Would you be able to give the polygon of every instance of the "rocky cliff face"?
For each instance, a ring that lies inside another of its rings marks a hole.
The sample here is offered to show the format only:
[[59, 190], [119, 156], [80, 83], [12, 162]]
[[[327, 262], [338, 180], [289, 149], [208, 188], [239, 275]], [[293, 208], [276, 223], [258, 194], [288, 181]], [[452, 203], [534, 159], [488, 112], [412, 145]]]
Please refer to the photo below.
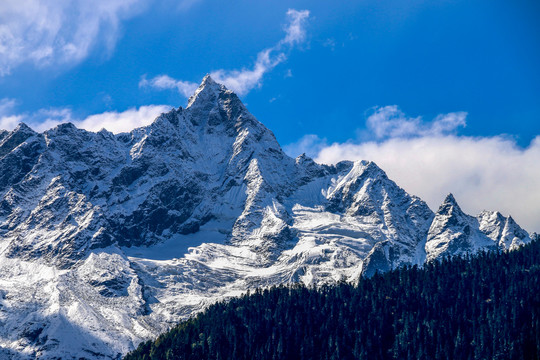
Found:
[[0, 132], [0, 355], [16, 358], [115, 358], [217, 299], [237, 295], [253, 287], [292, 282], [319, 284], [342, 280], [354, 281], [362, 274], [368, 276], [406, 264], [419, 264], [442, 257], [489, 249], [512, 249], [531, 240], [529, 235], [510, 218], [495, 212], [482, 212], [477, 218], [464, 214], [451, 194], [434, 214], [422, 200], [403, 191], [373, 162], [341, 162], [334, 166], [320, 165], [303, 155], [294, 160], [283, 153], [272, 132], [255, 119], [235, 94], [207, 76], [185, 107], [161, 115], [151, 125], [118, 135], [103, 130], [93, 134], [67, 123], [40, 134], [22, 124], [11, 132]]

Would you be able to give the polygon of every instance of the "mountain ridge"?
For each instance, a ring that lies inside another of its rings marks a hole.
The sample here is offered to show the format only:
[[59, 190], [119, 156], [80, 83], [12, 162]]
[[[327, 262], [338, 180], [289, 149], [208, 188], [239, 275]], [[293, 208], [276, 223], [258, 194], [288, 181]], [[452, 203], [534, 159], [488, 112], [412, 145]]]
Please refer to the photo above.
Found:
[[[105, 130], [95, 133], [75, 128], [74, 124], [63, 124], [39, 134], [24, 125], [0, 134], [0, 286], [5, 291], [0, 302], [0, 346], [23, 358], [115, 358], [218, 299], [234, 296], [253, 288], [292, 282], [316, 285], [343, 280], [351, 281], [404, 265], [422, 265], [425, 261], [488, 249], [512, 249], [532, 239], [512, 218], [486, 211], [475, 217], [463, 213], [451, 194], [435, 213], [422, 200], [399, 187], [374, 162], [362, 161], [322, 165], [303, 155], [293, 159], [284, 153], [272, 132], [253, 116], [234, 93], [206, 76], [186, 106], [159, 115], [151, 125], [115, 135]], [[75, 339], [67, 343], [66, 334], [72, 332]]]

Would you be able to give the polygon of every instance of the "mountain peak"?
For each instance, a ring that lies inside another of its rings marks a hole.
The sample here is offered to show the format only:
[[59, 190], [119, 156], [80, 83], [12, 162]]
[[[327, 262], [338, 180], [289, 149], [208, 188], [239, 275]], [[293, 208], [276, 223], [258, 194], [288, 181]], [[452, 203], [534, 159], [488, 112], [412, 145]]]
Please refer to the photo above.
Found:
[[443, 200], [443, 204], [450, 204], [455, 206], [456, 204], [457, 206], [457, 202], [455, 198], [452, 193], [449, 193], [446, 197], [444, 201]]
[[456, 200], [452, 193], [449, 193], [446, 197], [443, 202], [440, 206], [437, 212], [437, 213], [442, 214], [450, 214], [459, 213], [459, 214], [463, 213]]
[[201, 83], [193, 95], [189, 98], [187, 108], [191, 107], [197, 103], [202, 102], [204, 103], [216, 101], [220, 92], [225, 92], [230, 91], [225, 86], [214, 81], [208, 73], [203, 79]]
[[203, 79], [200, 86], [207, 86], [218, 85], [213, 79], [210, 74], [206, 74]]
[[15, 133], [21, 132], [26, 133], [35, 133], [35, 131], [28, 126], [28, 125], [21, 121], [13, 131]]
[[[0, 357], [25, 358], [79, 358], [93, 354], [112, 359], [176, 321], [181, 316], [194, 314], [203, 305], [258, 287], [297, 282], [319, 286], [342, 279], [355, 280], [361, 272], [387, 271], [405, 264], [424, 264], [424, 260], [499, 246], [506, 249], [529, 241], [528, 234], [508, 222], [503, 233], [500, 219], [486, 219], [481, 230], [477, 220], [461, 212], [451, 193], [444, 202], [447, 213], [434, 214], [423, 201], [406, 193], [372, 161], [340, 162], [334, 166], [318, 164], [304, 154], [295, 160], [285, 155], [272, 132], [252, 115], [234, 92], [206, 76], [192, 97], [188, 109], [178, 108], [162, 114], [150, 125], [117, 135], [103, 132], [96, 134], [65, 123], [37, 135], [21, 124], [17, 130], [0, 136], [0, 234], [3, 243], [0, 258], [2, 316]], [[59, 316], [48, 316], [51, 306], [74, 309]], [[45, 281], [59, 286], [40, 286]], [[57, 296], [60, 287], [67, 296]]]
[[353, 167], [351, 171], [351, 174], [357, 177], [363, 177], [363, 178], [367, 177], [375, 179], [376, 178], [387, 178], [386, 174], [375, 162], [371, 161], [364, 160], [354, 161]]
[[374, 162], [372, 161], [362, 160], [361, 163], [364, 166], [365, 170], [370, 172], [373, 173], [381, 174], [381, 173], [385, 174], [383, 170]]
[[306, 153], [302, 153], [302, 154], [298, 156], [295, 160], [296, 163], [298, 164], [302, 164], [307, 162], [309, 163], [314, 162], [311, 158], [306, 155]]

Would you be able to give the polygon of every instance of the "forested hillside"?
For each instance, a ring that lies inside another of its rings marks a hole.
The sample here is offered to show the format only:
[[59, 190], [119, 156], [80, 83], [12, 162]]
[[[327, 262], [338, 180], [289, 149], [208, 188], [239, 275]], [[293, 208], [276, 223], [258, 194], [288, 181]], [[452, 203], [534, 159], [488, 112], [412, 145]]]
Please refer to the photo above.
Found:
[[473, 257], [452, 258], [426, 264], [424, 268], [408, 267], [362, 279], [354, 286], [345, 283], [313, 289], [302, 286], [280, 287], [257, 291], [229, 301], [217, 303], [195, 317], [182, 323], [156, 340], [143, 343], [124, 359], [406, 359], [540, 359], [540, 241], [537, 240], [515, 251], [482, 253]]

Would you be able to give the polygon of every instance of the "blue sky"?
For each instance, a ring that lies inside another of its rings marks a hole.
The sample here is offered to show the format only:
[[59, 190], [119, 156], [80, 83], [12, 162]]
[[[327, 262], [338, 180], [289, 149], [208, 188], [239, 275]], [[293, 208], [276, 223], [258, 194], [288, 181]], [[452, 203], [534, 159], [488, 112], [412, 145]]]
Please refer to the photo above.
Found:
[[[450, 190], [468, 211], [478, 211], [485, 207], [515, 214], [516, 220], [540, 231], [540, 213], [532, 200], [540, 202], [538, 178], [537, 137], [540, 131], [540, 3], [531, 0], [425, 1], [259, 1], [165, 0], [102, 0], [91, 4], [59, 2], [45, 5], [36, 0], [0, 4], [0, 126], [11, 129], [21, 120], [41, 131], [62, 121], [71, 121], [92, 131], [103, 125], [112, 131], [121, 131], [146, 123], [169, 106], [186, 106], [186, 94], [208, 72], [238, 91], [252, 113], [272, 131], [291, 156], [304, 151], [322, 162], [371, 157], [407, 190], [424, 197], [433, 209]], [[524, 210], [517, 199], [529, 198]], [[440, 154], [432, 161], [426, 154]], [[484, 168], [486, 162], [494, 163], [490, 169]], [[505, 193], [495, 198], [493, 192]], [[521, 188], [519, 193], [507, 189]]]

